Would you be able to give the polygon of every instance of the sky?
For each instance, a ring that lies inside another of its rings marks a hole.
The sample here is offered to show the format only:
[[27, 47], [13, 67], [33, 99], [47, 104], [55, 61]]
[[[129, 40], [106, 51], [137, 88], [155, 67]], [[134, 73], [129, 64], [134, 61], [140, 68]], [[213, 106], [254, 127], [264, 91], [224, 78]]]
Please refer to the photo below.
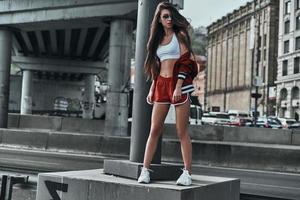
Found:
[[184, 0], [184, 8], [181, 12], [181, 14], [187, 18], [191, 19], [191, 25], [194, 27], [203, 26], [207, 26], [229, 13], [231, 13], [234, 9], [238, 9], [241, 5], [246, 5], [247, 2], [252, 2], [248, 0]]

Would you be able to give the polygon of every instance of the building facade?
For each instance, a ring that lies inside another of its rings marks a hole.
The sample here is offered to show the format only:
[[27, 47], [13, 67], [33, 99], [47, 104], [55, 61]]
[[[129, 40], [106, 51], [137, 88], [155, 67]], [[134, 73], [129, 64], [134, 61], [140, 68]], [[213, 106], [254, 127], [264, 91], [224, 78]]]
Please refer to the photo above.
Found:
[[260, 83], [257, 92], [263, 96], [257, 100], [257, 104], [260, 115], [267, 115], [275, 113], [276, 105], [276, 99], [271, 95], [275, 85], [276, 74], [277, 70], [277, 53], [279, 2], [276, 0], [255, 0], [230, 13], [208, 26], [208, 56], [207, 79], [206, 110], [211, 111], [219, 111], [238, 110], [248, 112], [254, 111], [255, 107], [255, 99], [250, 96], [255, 92], [256, 88], [253, 83], [257, 76]]
[[279, 26], [278, 49], [278, 69], [276, 85], [277, 85], [277, 104], [276, 104], [279, 117], [289, 117], [299, 119], [299, 101], [300, 73], [299, 67], [300, 69], [300, 0], [280, 0]]

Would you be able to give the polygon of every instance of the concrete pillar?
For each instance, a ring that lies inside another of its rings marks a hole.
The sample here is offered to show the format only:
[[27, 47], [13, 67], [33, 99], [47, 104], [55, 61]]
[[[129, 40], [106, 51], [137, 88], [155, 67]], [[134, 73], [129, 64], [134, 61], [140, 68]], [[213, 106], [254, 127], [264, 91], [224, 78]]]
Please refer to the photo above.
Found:
[[82, 101], [82, 106], [83, 112], [82, 117], [85, 119], [93, 119], [93, 114], [95, 102], [94, 92], [95, 82], [95, 76], [92, 74], [90, 74], [85, 76], [85, 81], [84, 79], [85, 84], [84, 93]]
[[12, 32], [7, 29], [0, 29], [0, 128], [7, 128], [8, 115], [9, 97], [9, 90], [10, 76], [11, 58], [12, 38]]
[[21, 103], [21, 114], [32, 114], [32, 97], [33, 79], [33, 72], [29, 70], [24, 70], [23, 73], [22, 82], [22, 86]]
[[[150, 128], [152, 107], [146, 103], [146, 97], [149, 91], [151, 83], [146, 81], [146, 77], [144, 73], [144, 63], [146, 55], [146, 45], [149, 37], [150, 25], [152, 21], [156, 8], [160, 1], [156, 0], [148, 1], [150, 0], [139, 0], [138, 5], [138, 13], [137, 30], [136, 41], [135, 64], [135, 75], [134, 86], [133, 109], [133, 116], [131, 132], [130, 161], [139, 163], [143, 162], [144, 153], [147, 140]], [[157, 152], [155, 156], [152, 163], [160, 163], [161, 157], [161, 140], [158, 145]]]
[[132, 40], [133, 22], [128, 20], [116, 19], [111, 22], [109, 52], [108, 84], [109, 88], [107, 92], [106, 114], [105, 131], [105, 135], [110, 135], [128, 136], [128, 106], [129, 104], [128, 99], [129, 92], [128, 88], [130, 81], [130, 63], [132, 55]]

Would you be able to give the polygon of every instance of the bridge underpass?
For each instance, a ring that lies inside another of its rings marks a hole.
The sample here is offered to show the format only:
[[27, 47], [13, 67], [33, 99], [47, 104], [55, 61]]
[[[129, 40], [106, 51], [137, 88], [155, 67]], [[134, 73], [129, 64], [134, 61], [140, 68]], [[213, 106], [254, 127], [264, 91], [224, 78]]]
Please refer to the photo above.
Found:
[[[39, 80], [49, 80], [55, 82], [80, 82], [84, 86], [82, 99], [80, 99], [84, 118], [92, 119], [95, 105], [94, 94], [94, 90], [95, 74], [101, 82], [108, 83], [109, 87], [107, 109], [122, 110], [119, 112], [112, 112], [107, 116], [108, 126], [114, 128], [113, 121], [123, 121], [128, 113], [127, 102], [125, 102], [125, 107], [121, 105], [128, 95], [124, 90], [125, 87], [129, 91], [130, 59], [133, 56], [131, 51], [133, 34], [133, 29], [135, 29], [137, 10], [137, 3], [133, 0], [94, 0], [80, 1], [70, 0], [61, 2], [53, 1], [34, 1], [28, 0], [24, 1], [17, 0], [13, 1], [0, 1], [0, 26], [7, 33], [4, 40], [11, 40], [8, 45], [11, 45], [12, 50], [11, 55], [11, 63], [21, 69], [23, 76], [21, 103], [20, 110], [21, 114], [31, 114], [34, 101], [40, 101], [40, 99], [33, 100], [33, 79], [35, 84], [39, 84]], [[2, 127], [5, 127], [7, 107], [2, 112]], [[128, 129], [126, 125], [122, 128], [116, 128], [117, 133], [110, 134], [121, 134], [122, 130]], [[6, 52], [7, 62], [10, 62], [10, 52]], [[112, 113], [123, 113], [120, 116]], [[108, 78], [110, 70], [112, 75]], [[80, 97], [80, 92], [76, 94]], [[5, 83], [7, 89], [8, 84]]]

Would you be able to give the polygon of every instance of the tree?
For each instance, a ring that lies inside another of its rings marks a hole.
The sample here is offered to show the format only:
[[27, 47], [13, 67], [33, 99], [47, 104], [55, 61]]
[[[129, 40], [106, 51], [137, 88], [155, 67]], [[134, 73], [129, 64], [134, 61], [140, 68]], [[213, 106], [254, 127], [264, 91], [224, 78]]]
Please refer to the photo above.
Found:
[[197, 28], [192, 27], [191, 32], [191, 37], [192, 47], [194, 51], [194, 53], [198, 55], [202, 55], [206, 56], [207, 54], [207, 32], [206, 27], [202, 26], [198, 27], [195, 27]]

